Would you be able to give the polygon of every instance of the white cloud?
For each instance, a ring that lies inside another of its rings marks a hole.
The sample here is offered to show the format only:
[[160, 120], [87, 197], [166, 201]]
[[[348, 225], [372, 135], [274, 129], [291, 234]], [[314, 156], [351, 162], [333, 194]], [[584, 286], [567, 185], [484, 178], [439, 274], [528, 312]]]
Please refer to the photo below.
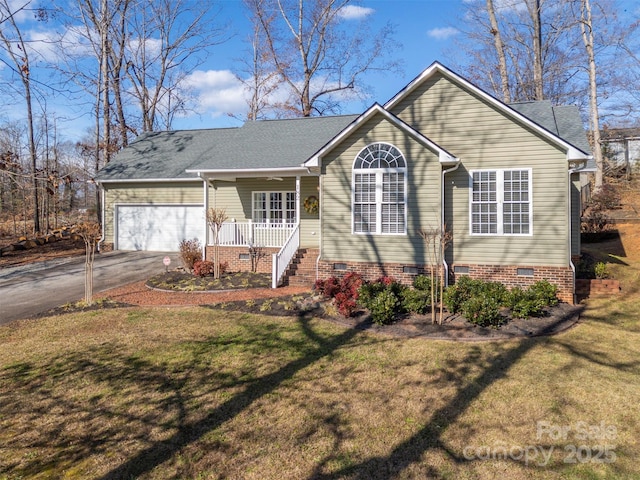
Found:
[[[515, 12], [526, 11], [526, 5], [525, 0], [494, 0], [494, 6], [495, 10], [499, 12], [506, 12], [513, 11]], [[463, 3], [467, 5], [472, 5], [477, 4], [479, 8], [486, 8], [486, 6], [482, 0], [463, 0]]]
[[92, 55], [92, 51], [86, 39], [82, 35], [78, 29], [69, 29], [65, 30], [60, 33], [52, 29], [40, 29], [38, 30], [28, 30], [26, 36], [29, 41], [30, 55], [34, 58], [38, 58], [50, 63], [57, 63], [63, 60], [64, 55], [79, 57]]
[[444, 27], [440, 28], [435, 28], [428, 31], [427, 34], [428, 36], [437, 40], [446, 40], [451, 37], [456, 35], [460, 32], [456, 28], [452, 27]]
[[158, 38], [150, 38], [141, 40], [140, 38], [134, 38], [128, 41], [127, 48], [129, 53], [135, 57], [136, 53], [140, 51], [142, 47], [144, 41], [144, 49], [145, 57], [150, 58], [156, 55], [160, 55], [162, 48], [162, 41]]
[[198, 114], [209, 114], [215, 117], [230, 113], [237, 114], [247, 110], [247, 105], [245, 89], [242, 84], [230, 70], [209, 70], [205, 71], [199, 70], [194, 72], [185, 79], [184, 84], [195, 92], [198, 98], [197, 105]]
[[373, 14], [375, 10], [371, 8], [364, 7], [352, 5], [348, 5], [343, 7], [339, 9], [338, 15], [342, 18], [346, 20], [361, 19]]

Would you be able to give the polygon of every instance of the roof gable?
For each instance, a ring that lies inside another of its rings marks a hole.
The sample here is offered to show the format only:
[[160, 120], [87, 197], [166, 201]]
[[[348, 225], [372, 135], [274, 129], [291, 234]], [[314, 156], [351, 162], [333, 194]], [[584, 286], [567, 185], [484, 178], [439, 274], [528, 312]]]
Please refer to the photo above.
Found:
[[433, 77], [438, 74], [462, 88], [472, 93], [494, 108], [513, 120], [531, 129], [541, 136], [565, 151], [568, 161], [585, 161], [590, 159], [589, 153], [559, 135], [557, 129], [549, 129], [504, 103], [442, 65], [438, 62], [434, 62], [431, 66], [426, 69], [393, 97], [383, 106], [387, 110], [391, 110], [422, 85]]
[[454, 164], [459, 161], [456, 157], [440, 146], [433, 142], [406, 123], [385, 109], [377, 102], [361, 115], [304, 163], [304, 166], [310, 168], [319, 167], [321, 162], [322, 157], [326, 155], [346, 138], [361, 127], [365, 123], [376, 115], [380, 115], [396, 127], [426, 146], [438, 153], [439, 159], [442, 164]]

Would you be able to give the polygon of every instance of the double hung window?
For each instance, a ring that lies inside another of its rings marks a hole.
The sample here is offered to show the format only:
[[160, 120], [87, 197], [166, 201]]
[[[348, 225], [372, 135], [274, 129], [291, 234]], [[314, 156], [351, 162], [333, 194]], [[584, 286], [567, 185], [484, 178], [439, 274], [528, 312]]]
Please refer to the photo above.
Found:
[[532, 189], [530, 168], [519, 170], [483, 170], [471, 172], [470, 226], [472, 234], [499, 235], [528, 235], [532, 233], [531, 194]]
[[399, 150], [392, 145], [384, 143], [375, 143], [367, 146], [357, 156], [354, 163], [352, 181], [353, 203], [352, 228], [354, 233], [377, 234], [406, 234], [406, 191], [407, 169], [405, 158]]

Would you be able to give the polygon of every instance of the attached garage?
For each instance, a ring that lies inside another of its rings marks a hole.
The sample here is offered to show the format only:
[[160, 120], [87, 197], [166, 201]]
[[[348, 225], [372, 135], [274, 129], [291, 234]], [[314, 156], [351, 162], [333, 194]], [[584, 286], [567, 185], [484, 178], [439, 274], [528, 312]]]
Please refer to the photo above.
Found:
[[116, 239], [115, 248], [119, 250], [133, 250], [175, 252], [179, 250], [179, 244], [182, 240], [196, 238], [203, 242], [205, 225], [202, 205], [175, 205], [147, 205], [117, 205], [115, 209]]

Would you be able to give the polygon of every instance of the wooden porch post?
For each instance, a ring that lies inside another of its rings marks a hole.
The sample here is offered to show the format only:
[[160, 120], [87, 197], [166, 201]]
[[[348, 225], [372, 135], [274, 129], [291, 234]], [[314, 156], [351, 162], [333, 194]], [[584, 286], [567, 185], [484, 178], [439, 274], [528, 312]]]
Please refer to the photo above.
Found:
[[209, 243], [209, 227], [207, 223], [207, 211], [209, 207], [209, 181], [205, 176], [203, 179], [204, 188], [203, 209], [205, 231], [204, 232], [204, 240], [202, 258], [206, 260], [206, 248]]
[[296, 190], [295, 194], [296, 200], [296, 225], [300, 225], [301, 209], [301, 192], [300, 194], [301, 186], [301, 178], [298, 174], [298, 176], [296, 176]]

